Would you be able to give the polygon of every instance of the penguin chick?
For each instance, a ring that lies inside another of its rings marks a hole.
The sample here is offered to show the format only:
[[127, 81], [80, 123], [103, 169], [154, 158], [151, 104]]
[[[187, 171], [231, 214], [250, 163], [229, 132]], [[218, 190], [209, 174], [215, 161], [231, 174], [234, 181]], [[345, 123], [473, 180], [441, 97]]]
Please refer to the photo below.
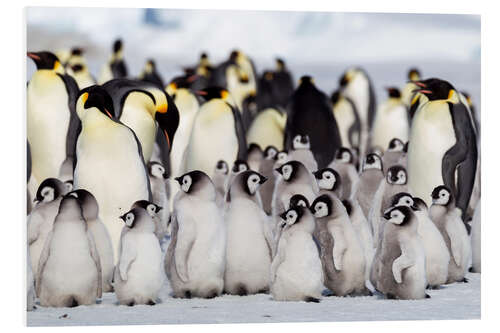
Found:
[[380, 247], [377, 250], [372, 267], [372, 275], [376, 281], [371, 281], [378, 291], [382, 293], [389, 299], [416, 299], [431, 298], [425, 292], [427, 282], [425, 275], [425, 253], [419, 236], [417, 230], [418, 226], [417, 219], [409, 207], [402, 206], [392, 208], [384, 214], [385, 223], [382, 232], [382, 239]]
[[65, 196], [61, 201], [57, 215], [52, 230], [47, 237], [40, 257], [36, 281], [35, 283], [41, 306], [58, 307], [72, 307], [80, 305], [90, 305], [96, 303], [96, 299], [102, 297], [102, 274], [99, 256], [93, 237], [82, 215], [82, 209], [77, 199], [72, 196]]
[[250, 169], [255, 171], [259, 171], [260, 165], [264, 158], [264, 154], [262, 150], [259, 145], [255, 143], [251, 143], [249, 146], [248, 150], [247, 163]]
[[154, 305], [158, 298], [159, 293], [165, 278], [161, 263], [162, 257], [161, 249], [154, 233], [155, 226], [149, 213], [143, 208], [136, 207], [119, 217], [124, 221], [127, 232], [122, 233], [120, 241], [120, 250], [118, 262], [114, 274], [115, 291], [119, 304], [132, 306], [138, 304], [143, 304]]
[[316, 179], [320, 192], [321, 193], [334, 193], [338, 198], [342, 198], [342, 191], [343, 191], [341, 178], [338, 172], [331, 168], [326, 168], [312, 172]]
[[229, 168], [227, 163], [223, 160], [219, 160], [215, 166], [214, 175], [212, 179], [214, 185], [216, 190], [216, 201], [217, 205], [221, 210], [224, 206], [224, 203], [226, 188], [225, 188], [229, 172]]
[[447, 284], [455, 282], [467, 282], [465, 275], [467, 271], [471, 254], [471, 247], [465, 226], [461, 219], [461, 210], [455, 206], [454, 198], [449, 189], [445, 185], [440, 185], [433, 190], [432, 195], [432, 204], [429, 210], [430, 216], [432, 220], [436, 225], [444, 239], [447, 247], [450, 253], [451, 258], [449, 262]]
[[141, 208], [146, 210], [152, 219], [154, 224], [154, 233], [160, 242], [160, 246], [165, 235], [166, 233], [166, 224], [163, 224], [160, 218], [160, 213], [164, 208], [152, 202], [145, 200], [139, 200], [132, 205], [131, 209], [136, 208]]
[[273, 146], [269, 146], [265, 148], [264, 154], [264, 158], [260, 164], [258, 172], [262, 175], [267, 178], [267, 181], [259, 187], [259, 192], [261, 197], [264, 211], [267, 215], [271, 215], [272, 211], [272, 200], [274, 188], [275, 187], [276, 175], [274, 172], [274, 167], [276, 159], [278, 153], [277, 149]]
[[342, 197], [339, 199], [346, 199], [350, 198], [355, 191], [357, 184], [359, 180], [359, 176], [356, 168], [354, 164], [353, 155], [350, 149], [345, 147], [341, 147], [336, 153], [335, 158], [329, 165], [328, 167], [336, 170], [339, 174], [342, 181]]
[[294, 301], [319, 302], [323, 288], [323, 273], [318, 251], [317, 247], [313, 239], [313, 234], [315, 226], [314, 218], [307, 208], [297, 206], [288, 210], [279, 216], [287, 223], [279, 242], [277, 252], [272, 262], [271, 269], [271, 293], [274, 300], [283, 301]]
[[229, 206], [225, 216], [227, 231], [226, 264], [224, 279], [224, 291], [230, 294], [245, 295], [269, 291], [270, 266], [272, 258], [273, 240], [269, 217], [263, 212], [258, 189], [268, 179], [254, 171], [244, 171], [236, 176], [229, 190], [228, 196]]
[[334, 295], [338, 296], [355, 295], [371, 295], [370, 291], [365, 286], [365, 270], [366, 266], [363, 248], [355, 231], [352, 225], [346, 210], [341, 201], [333, 195], [323, 194], [314, 200], [310, 208], [316, 220], [316, 227], [314, 233], [315, 238], [318, 240], [321, 248], [320, 255], [325, 278], [324, 281], [325, 286], [332, 291]]
[[369, 212], [372, 206], [375, 194], [381, 182], [384, 178], [384, 174], [382, 170], [382, 161], [378, 154], [367, 154], [362, 166], [362, 171], [359, 177], [358, 185], [355, 194], [355, 196], [360, 205], [364, 215], [368, 218]]
[[152, 201], [162, 208], [156, 212], [157, 214], [157, 218], [153, 218], [156, 227], [155, 230], [155, 234], [162, 244], [163, 239], [168, 233], [167, 231], [170, 218], [169, 203], [169, 193], [170, 188], [168, 180], [168, 175], [164, 167], [161, 163], [154, 161], [150, 161], [147, 166], [151, 187], [152, 197]]
[[165, 258], [165, 270], [173, 290], [174, 297], [190, 298], [195, 297], [211, 298], [220, 295], [223, 289], [223, 282], [225, 267], [226, 235], [226, 229], [222, 214], [215, 201], [216, 197], [215, 187], [208, 176], [204, 172], [196, 170], [175, 178], [181, 189], [174, 200], [174, 211], [172, 215], [172, 237]]
[[384, 174], [386, 174], [389, 168], [395, 165], [400, 164], [406, 168], [406, 165], [401, 163], [401, 161], [406, 161], [406, 152], [404, 151], [405, 145], [401, 140], [397, 138], [393, 138], [389, 143], [387, 149], [384, 153], [382, 157], [382, 162]]
[[288, 160], [296, 160], [300, 162], [305, 165], [307, 169], [311, 172], [317, 170], [318, 166], [311, 149], [309, 137], [308, 135], [296, 135], [293, 139], [292, 144], [292, 148], [288, 156]]
[[94, 196], [89, 192], [83, 189], [79, 189], [67, 194], [74, 197], [76, 197], [82, 209], [82, 215], [86, 223], [88, 228], [92, 234], [100, 260], [102, 273], [102, 288], [103, 292], [109, 292], [113, 291], [112, 283], [114, 264], [114, 255], [110, 236], [105, 226], [99, 218], [99, 209], [98, 204]]

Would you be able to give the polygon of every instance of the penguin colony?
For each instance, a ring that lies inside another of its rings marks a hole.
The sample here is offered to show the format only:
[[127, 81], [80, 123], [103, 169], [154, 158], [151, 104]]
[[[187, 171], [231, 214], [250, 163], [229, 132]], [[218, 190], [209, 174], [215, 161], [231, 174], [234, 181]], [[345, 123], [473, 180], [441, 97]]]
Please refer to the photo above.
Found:
[[276, 59], [276, 68], [259, 74], [250, 58], [242, 51], [233, 51], [223, 63], [213, 65], [205, 52], [197, 63], [169, 81], [164, 81], [151, 58], [138, 78], [128, 76], [123, 42], [116, 40], [97, 80], [88, 72], [82, 48], [57, 55], [48, 51], [27, 53], [38, 68], [27, 85], [28, 197], [28, 311], [40, 306], [64, 307], [95, 304], [104, 292], [115, 292], [120, 305], [157, 304], [160, 289], [168, 278], [174, 298], [214, 298], [226, 293], [241, 296], [268, 292], [273, 300], [319, 302], [325, 296], [365, 296], [374, 294], [391, 299], [428, 299], [426, 289], [457, 282], [467, 282], [466, 271], [480, 272], [480, 174], [478, 167], [479, 127], [470, 98], [447, 81], [437, 78], [421, 79], [418, 69], [410, 69], [405, 86], [387, 88], [388, 98], [377, 106], [372, 81], [364, 69], [352, 67], [342, 74], [330, 98], [317, 88], [312, 77], [304, 74], [296, 84], [284, 60]]

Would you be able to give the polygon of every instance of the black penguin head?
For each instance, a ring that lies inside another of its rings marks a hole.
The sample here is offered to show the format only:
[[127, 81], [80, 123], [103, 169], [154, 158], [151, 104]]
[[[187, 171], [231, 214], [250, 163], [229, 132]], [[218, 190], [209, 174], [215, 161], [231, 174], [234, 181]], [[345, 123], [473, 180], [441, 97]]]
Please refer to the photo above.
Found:
[[200, 60], [207, 60], [208, 58], [208, 56], [206, 52], [202, 52], [200, 55]]
[[71, 56], [82, 56], [84, 52], [82, 48], [77, 47], [73, 47], [75, 48], [72, 48], [71, 52]]
[[331, 101], [332, 105], [336, 105], [337, 103], [340, 99], [341, 95], [339, 90], [337, 90], [333, 92], [331, 96]]
[[98, 204], [96, 199], [93, 194], [88, 191], [84, 189], [77, 189], [67, 194], [67, 196], [72, 196], [76, 198], [82, 208], [83, 216], [86, 221], [97, 219], [99, 211]]
[[331, 191], [335, 191], [340, 188], [341, 181], [339, 173], [335, 170], [331, 168], [326, 168], [312, 172], [316, 179], [318, 185], [320, 189], [325, 190]]
[[419, 210], [419, 209], [416, 205], [414, 199], [409, 193], [405, 192], [401, 192], [396, 194], [391, 198], [391, 207], [406, 206], [411, 208], [414, 210]]
[[400, 90], [396, 87], [387, 87], [386, 90], [388, 94], [389, 98], [401, 98], [401, 94]]
[[305, 211], [308, 208], [305, 208], [301, 206], [296, 206], [292, 208], [290, 208], [285, 212], [280, 215], [281, 219], [284, 221], [286, 226], [291, 226], [300, 222], [303, 215], [304, 215]]
[[353, 157], [352, 153], [350, 149], [345, 147], [342, 147], [337, 150], [335, 160], [344, 163], [352, 163], [353, 161]]
[[219, 160], [216, 165], [215, 171], [218, 173], [225, 175], [227, 175], [229, 171], [229, 168], [227, 163], [223, 160]]
[[414, 203], [417, 208], [418, 206], [418, 210], [423, 211], [427, 211], [428, 207], [426, 203], [421, 198], [417, 197], [413, 197]]
[[145, 200], [138, 200], [140, 201], [136, 201], [132, 206], [131, 209], [136, 208], [141, 208], [146, 210], [151, 217], [154, 217], [164, 208], [152, 202]]
[[293, 160], [295, 161], [290, 161], [284, 164], [275, 170], [281, 175], [284, 180], [284, 181], [289, 182], [293, 181], [299, 177], [303, 174], [308, 172], [304, 165], [301, 162]]
[[397, 206], [399, 207], [395, 207], [391, 208], [385, 212], [383, 217], [389, 222], [400, 226], [406, 225], [409, 222], [413, 215], [413, 213], [410, 207], [404, 206]]
[[284, 71], [286, 67], [285, 62], [282, 58], [276, 58], [276, 68], [278, 72], [283, 71]]
[[404, 144], [401, 140], [397, 138], [393, 138], [389, 143], [388, 147], [388, 151], [392, 151], [396, 152], [403, 151], [404, 149]]
[[314, 86], [314, 80], [311, 76], [307, 75], [305, 75], [301, 77], [299, 81], [299, 86], [305, 87], [310, 86]]
[[[101, 112], [110, 118], [114, 118], [114, 112], [113, 101], [111, 97], [105, 89], [98, 85], [94, 85], [81, 90], [80, 90], [77, 101], [77, 110], [80, 120], [83, 116], [83, 112], [88, 109], [92, 108], [96, 108]], [[84, 109], [80, 111], [80, 105]]]
[[416, 68], [410, 68], [410, 70], [408, 72], [408, 80], [413, 81], [419, 81], [421, 77], [420, 71]]
[[210, 86], [212, 87], [208, 87], [196, 92], [196, 94], [202, 97], [205, 101], [209, 101], [213, 99], [221, 99], [225, 101], [227, 101], [230, 96], [229, 92], [224, 88], [215, 86]]
[[187, 174], [174, 178], [180, 185], [182, 191], [188, 194], [195, 194], [202, 189], [206, 185], [211, 182], [210, 178], [204, 172], [197, 170], [186, 173]]
[[299, 206], [306, 208], [309, 208], [309, 203], [308, 199], [304, 196], [300, 194], [295, 194], [290, 198], [289, 207], [293, 208]]
[[249, 170], [249, 167], [246, 161], [240, 160], [236, 160], [233, 164], [232, 170], [231, 170], [233, 174], [238, 174], [245, 171]]
[[407, 174], [406, 170], [403, 166], [399, 165], [395, 165], [395, 166], [390, 167], [387, 172], [387, 181], [389, 184], [398, 185], [405, 185], [407, 182]]
[[64, 69], [57, 56], [50, 52], [44, 51], [40, 52], [28, 52], [26, 55], [34, 61], [38, 70], [53, 70], [64, 74]]
[[267, 146], [264, 151], [264, 158], [267, 159], [273, 159], [273, 160], [277, 158], [278, 152], [278, 151], [274, 146], [270, 145], [271, 146]]
[[347, 70], [343, 73], [343, 74], [339, 80], [339, 85], [341, 89], [345, 89], [345, 88], [353, 79], [356, 73], [356, 72], [360, 71], [356, 68], [351, 68]]
[[259, 156], [262, 156], [263, 153], [261, 148], [258, 144], [254, 143], [250, 143], [249, 147], [248, 148], [248, 155], [255, 154], [259, 154]]
[[453, 196], [449, 188], [443, 185], [441, 185], [433, 189], [431, 196], [432, 196], [432, 203], [436, 205], [448, 206], [453, 200]]
[[45, 203], [50, 202], [62, 196], [65, 191], [65, 187], [63, 183], [59, 179], [53, 178], [47, 178], [39, 185], [34, 201], [35, 202], [43, 202]]
[[254, 171], [250, 170], [240, 173], [242, 174], [238, 177], [241, 183], [241, 185], [246, 193], [251, 196], [255, 195], [259, 187], [267, 181], [266, 177]]
[[332, 200], [329, 195], [323, 194], [315, 199], [310, 208], [311, 212], [316, 218], [320, 218], [330, 216], [332, 212]]
[[293, 138], [292, 145], [292, 146], [294, 150], [303, 149], [310, 149], [310, 140], [308, 135], [302, 135], [298, 134]]
[[147, 163], [149, 176], [154, 178], [161, 179], [167, 179], [168, 175], [163, 165], [160, 163], [156, 161], [151, 161]]
[[240, 54], [241, 53], [237, 50], [233, 50], [230, 54], [229, 59], [229, 61], [235, 63], [237, 59]]
[[113, 53], [115, 53], [115, 54], [121, 51], [122, 51], [123, 47], [123, 44], [121, 39], [118, 39], [114, 41], [113, 46]]
[[375, 169], [382, 170], [382, 162], [381, 158], [378, 154], [374, 153], [371, 153], [367, 155], [364, 161], [363, 167], [363, 171], [369, 169]]
[[455, 91], [455, 88], [448, 82], [440, 79], [432, 78], [422, 81], [418, 81], [414, 83], [420, 87], [415, 91], [419, 92], [427, 97], [430, 101], [441, 100], [449, 100]]

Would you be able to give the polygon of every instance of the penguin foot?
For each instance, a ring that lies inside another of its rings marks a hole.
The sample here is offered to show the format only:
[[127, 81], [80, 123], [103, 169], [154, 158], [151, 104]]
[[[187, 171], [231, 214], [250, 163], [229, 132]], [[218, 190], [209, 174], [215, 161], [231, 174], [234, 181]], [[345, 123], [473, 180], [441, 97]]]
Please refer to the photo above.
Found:
[[73, 298], [71, 304], [70, 303], [69, 307], [77, 307], [78, 305], [78, 303], [75, 298]]
[[241, 296], [245, 296], [249, 293], [248, 292], [245, 286], [244, 285], [240, 285], [237, 290], [237, 295]]
[[391, 293], [387, 293], [386, 296], [387, 299], [392, 299], [390, 300], [395, 299], [396, 299], [395, 295], [394, 295]]
[[472, 273], [476, 273], [473, 267], [470, 267], [468, 271], [468, 272]]
[[153, 301], [151, 300], [146, 304], [152, 306], [156, 305], [157, 304]]
[[130, 306], [130, 307], [135, 305], [135, 301], [132, 301], [130, 302], [126, 305]]
[[268, 288], [264, 288], [260, 290], [257, 292], [260, 294], [269, 294], [269, 290]]
[[461, 281], [458, 282], [467, 283], [470, 281], [468, 279], [464, 277]]
[[305, 297], [304, 301], [307, 302], [320, 303], [320, 300], [317, 298], [309, 296]]
[[322, 296], [327, 297], [335, 296], [335, 294], [331, 291], [329, 289], [325, 289], [324, 291], [323, 289]]
[[207, 294], [205, 298], [207, 299], [211, 299], [216, 297], [218, 293], [217, 290], [213, 290], [211, 291]]
[[373, 296], [373, 293], [367, 288], [366, 288], [361, 292], [361, 296]]
[[425, 293], [425, 298], [428, 299], [432, 298], [431, 297], [430, 295], [426, 294]]
[[191, 291], [190, 290], [186, 290], [184, 293], [184, 298], [191, 299], [192, 297]]
[[429, 286], [429, 288], [427, 289], [434, 290], [440, 290], [441, 288], [441, 286], [439, 285], [432, 285], [434, 286]]

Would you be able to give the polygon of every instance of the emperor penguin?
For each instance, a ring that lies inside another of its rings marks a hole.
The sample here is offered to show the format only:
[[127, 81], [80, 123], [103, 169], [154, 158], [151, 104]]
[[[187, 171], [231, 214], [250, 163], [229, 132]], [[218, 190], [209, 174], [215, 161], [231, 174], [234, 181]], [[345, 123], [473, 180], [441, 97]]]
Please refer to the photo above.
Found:
[[280, 58], [276, 58], [276, 68], [273, 74], [273, 78], [272, 82], [274, 99], [277, 106], [285, 108], [294, 90], [293, 79], [292, 75], [287, 66], [284, 59]]
[[76, 141], [80, 125], [75, 109], [76, 100], [78, 93], [78, 86], [74, 79], [65, 73], [63, 66], [55, 55], [49, 52], [28, 52], [27, 56], [35, 62], [37, 69], [29, 81], [27, 88], [27, 138], [30, 144], [30, 151], [32, 168], [28, 188], [32, 197], [42, 181], [48, 178], [58, 178], [61, 167], [66, 160], [74, 159]]
[[354, 67], [346, 70], [339, 80], [340, 90], [342, 95], [352, 100], [355, 106], [359, 116], [361, 126], [361, 130], [359, 146], [360, 150], [360, 156], [364, 156], [367, 150], [368, 137], [372, 127], [375, 118], [376, 106], [376, 98], [371, 80], [365, 70], [359, 67]]
[[317, 89], [311, 76], [303, 76], [298, 87], [293, 94], [291, 98], [285, 131], [284, 145], [285, 149], [290, 150], [293, 145], [293, 139], [298, 135], [308, 135], [310, 139], [311, 150], [313, 153], [319, 168], [325, 168], [332, 159], [337, 149], [341, 147], [342, 143], [338, 127], [330, 106], [327, 96], [321, 91]]
[[59, 209], [60, 204], [62, 197], [65, 193], [64, 186], [58, 179], [52, 178], [48, 178], [41, 183], [37, 191], [35, 199], [36, 204], [27, 219], [27, 238], [32, 267], [34, 274], [37, 274], [39, 259], [48, 235], [52, 230], [54, 221]]
[[377, 146], [385, 149], [393, 138], [398, 138], [404, 142], [408, 141], [409, 135], [409, 122], [407, 108], [402, 100], [400, 90], [395, 87], [388, 87], [386, 89], [388, 93], [388, 99], [379, 105], [373, 123], [373, 127], [371, 133], [371, 146]]
[[342, 192], [342, 197], [339, 199], [347, 199], [351, 197], [355, 193], [357, 184], [359, 180], [359, 176], [356, 168], [353, 162], [354, 162], [353, 155], [350, 149], [343, 147], [337, 150], [334, 160], [329, 163], [328, 167], [333, 169], [337, 171], [339, 175], [341, 180]]
[[185, 171], [199, 170], [212, 177], [216, 163], [221, 159], [227, 161], [246, 160], [247, 154], [247, 147], [244, 129], [239, 111], [231, 104], [232, 99], [228, 91], [222, 88], [212, 87], [199, 92], [206, 102], [202, 104], [194, 120], [190, 139], [184, 156], [185, 160]]
[[163, 221], [160, 217], [160, 213], [163, 209], [163, 207], [159, 205], [149, 201], [145, 200], [139, 200], [132, 205], [131, 209], [137, 208], [141, 208], [147, 211], [153, 221], [154, 225], [154, 234], [157, 238], [161, 246], [163, 241], [163, 240], [167, 233], [167, 221]]
[[410, 68], [407, 77], [408, 81], [405, 85], [401, 91], [401, 99], [407, 108], [410, 108], [411, 104], [411, 100], [412, 101], [415, 94], [414, 90], [418, 89], [418, 87], [414, 82], [421, 80], [421, 72], [416, 68]]
[[83, 56], [83, 50], [80, 48], [74, 48], [71, 50], [71, 54], [65, 66], [67, 73], [72, 76], [75, 80], [77, 84], [79, 89], [83, 89], [89, 86], [96, 84], [96, 82], [94, 78], [90, 72], [87, 64]]
[[74, 177], [74, 189], [85, 189], [93, 194], [98, 202], [99, 210], [99, 217], [106, 227], [110, 235], [115, 255], [115, 264], [118, 257], [118, 250], [120, 235], [122, 227], [118, 219], [136, 200], [151, 200], [150, 184], [147, 169], [143, 158], [141, 145], [133, 131], [113, 117], [114, 112], [113, 101], [107, 92], [101, 86], [92, 86], [80, 91], [77, 104], [77, 112], [82, 124], [82, 129], [77, 141], [76, 156], [76, 163]]
[[315, 199], [310, 209], [315, 218], [316, 225], [314, 234], [320, 245], [321, 250], [320, 254], [324, 275], [324, 285], [336, 296], [359, 295], [372, 295], [365, 285], [365, 273], [366, 265], [364, 252], [358, 236], [350, 220], [345, 207], [341, 201], [333, 195], [323, 194]]
[[258, 173], [250, 170], [238, 174], [230, 186], [227, 196], [229, 206], [225, 216], [225, 221], [227, 229], [226, 265], [224, 279], [224, 291], [230, 294], [245, 295], [259, 293], [267, 293], [269, 289], [273, 242], [274, 242], [269, 218], [263, 211], [258, 189], [267, 179]]
[[425, 255], [425, 263], [426, 279], [429, 287], [436, 290], [441, 285], [446, 284], [448, 273], [448, 267], [450, 259], [450, 255], [443, 238], [437, 227], [430, 218], [426, 204], [421, 198], [413, 198], [409, 193], [401, 192], [392, 197], [392, 207], [404, 206], [411, 207], [414, 213], [417, 218], [418, 222], [417, 232], [421, 239]]
[[432, 204], [429, 210], [430, 216], [433, 221], [441, 233], [445, 241], [451, 257], [449, 262], [447, 283], [460, 282], [469, 282], [465, 277], [471, 256], [471, 244], [465, 226], [461, 219], [461, 213], [459, 208], [455, 206], [455, 201], [450, 189], [443, 185], [439, 185], [432, 192]]
[[156, 64], [154, 60], [152, 59], [148, 59], [143, 70], [139, 76], [139, 79], [143, 81], [149, 82], [163, 89], [165, 85], [161, 76], [157, 71]]
[[239, 50], [236, 50], [232, 53], [236, 53], [235, 62], [237, 66], [231, 66], [226, 70], [227, 88], [230, 93], [233, 97], [238, 108], [242, 111], [242, 101], [250, 94], [257, 92], [257, 83], [255, 66], [249, 57], [243, 52]]
[[405, 162], [406, 160], [405, 144], [398, 138], [393, 138], [389, 143], [387, 148], [382, 156], [382, 160], [383, 170], [386, 175], [388, 169], [393, 166], [401, 164], [405, 168], [407, 167]]
[[481, 201], [479, 200], [476, 206], [472, 220], [471, 225], [472, 223], [471, 230], [471, 238], [472, 260], [472, 266], [470, 271], [476, 273], [481, 273]]
[[382, 168], [382, 161], [379, 155], [372, 153], [367, 155], [362, 164], [362, 170], [359, 176], [359, 181], [354, 195], [361, 207], [365, 216], [369, 217], [369, 212], [372, 206], [375, 194], [380, 184], [384, 179], [384, 174]]
[[227, 178], [229, 173], [229, 168], [227, 163], [223, 160], [219, 160], [216, 165], [214, 173], [212, 179], [216, 192], [216, 202], [218, 207], [222, 209], [224, 206], [224, 201], [225, 197], [226, 189]]
[[261, 163], [264, 158], [264, 156], [263, 152], [261, 148], [258, 144], [252, 143], [250, 143], [248, 149], [247, 163], [249, 167], [249, 169], [256, 171], [258, 171]]
[[227, 233], [222, 214], [215, 201], [216, 197], [215, 187], [209, 177], [201, 171], [195, 170], [176, 178], [181, 188], [174, 200], [174, 211], [172, 215], [172, 237], [165, 258], [165, 270], [173, 290], [174, 297], [189, 298], [193, 297], [212, 298], [221, 294], [223, 289], [226, 252], [226, 238]]
[[467, 221], [467, 209], [474, 185], [478, 155], [476, 136], [471, 118], [468, 109], [462, 102], [455, 88], [447, 81], [437, 80], [420, 82], [420, 93], [426, 95], [429, 101], [419, 108], [413, 119], [408, 149], [408, 183], [413, 195], [422, 198], [430, 205], [429, 194], [438, 186], [443, 184], [450, 189], [457, 206], [461, 211], [462, 220]]
[[318, 165], [311, 150], [310, 140], [308, 135], [296, 135], [293, 139], [292, 145], [292, 149], [290, 151], [288, 155], [289, 160], [296, 160], [302, 163], [311, 172], [318, 170]]
[[421, 240], [417, 232], [418, 225], [417, 220], [411, 209], [405, 206], [400, 206], [392, 208], [384, 214], [384, 219], [387, 221], [384, 226], [381, 244], [377, 249], [372, 268], [372, 274], [375, 279], [373, 284], [377, 290], [383, 294], [389, 299], [418, 299], [431, 298], [424, 292], [427, 284], [425, 273], [425, 254]]
[[82, 210], [82, 215], [87, 225], [88, 230], [90, 230], [95, 243], [101, 266], [102, 276], [102, 292], [109, 292], [113, 291], [112, 280], [113, 280], [114, 258], [113, 249], [110, 236], [106, 228], [99, 218], [99, 209], [98, 204], [94, 196], [89, 192], [83, 189], [79, 189], [69, 193], [68, 196], [73, 196], [77, 199]]
[[262, 147], [273, 146], [279, 150], [283, 150], [284, 146], [283, 145], [285, 134], [285, 127], [287, 119], [286, 113], [274, 108], [267, 108], [260, 111], [253, 120], [247, 132], [247, 142], [257, 144]]
[[127, 67], [123, 59], [123, 43], [121, 39], [118, 39], [113, 42], [112, 54], [108, 62], [104, 64], [101, 68], [99, 76], [97, 81], [99, 85], [101, 85], [113, 79], [119, 78], [123, 78], [128, 76], [128, 72]]
[[52, 230], [47, 237], [40, 258], [35, 285], [41, 306], [56, 307], [70, 307], [95, 304], [97, 299], [102, 297], [102, 273], [99, 255], [92, 234], [82, 215], [82, 210], [77, 198], [66, 195], [62, 200]]
[[338, 125], [342, 144], [346, 147], [350, 148], [359, 147], [360, 143], [361, 129], [361, 124], [359, 115], [356, 106], [352, 100], [342, 94], [340, 90], [337, 90], [331, 95], [332, 111]]
[[318, 249], [313, 238], [313, 234], [315, 227], [314, 217], [308, 209], [301, 206], [296, 206], [279, 215], [287, 223], [279, 240], [277, 252], [271, 264], [271, 284], [270, 286], [272, 298], [278, 301], [291, 301], [320, 302], [321, 294], [324, 287], [323, 283], [324, 277]]
[[274, 146], [267, 146], [263, 152], [264, 158], [260, 164], [258, 172], [262, 175], [267, 178], [267, 181], [259, 187], [259, 193], [261, 197], [264, 212], [268, 215], [272, 215], [272, 201], [275, 184], [277, 175], [274, 170], [275, 168], [275, 163], [278, 151]]
[[120, 217], [124, 221], [127, 232], [123, 233], [120, 242], [120, 248], [119, 259], [114, 272], [114, 285], [117, 298], [120, 304], [131, 306], [138, 304], [145, 304], [152, 305], [156, 304], [160, 290], [165, 280], [165, 274], [162, 268], [162, 254], [160, 246], [154, 234], [155, 226], [149, 213], [143, 208], [136, 207], [131, 210]]
[[163, 208], [158, 213], [158, 223], [155, 233], [161, 242], [166, 234], [167, 232], [167, 225], [170, 218], [169, 199], [170, 185], [167, 172], [161, 163], [153, 161], [151, 161], [147, 164], [152, 196], [152, 202]]
[[343, 191], [342, 180], [338, 172], [331, 168], [323, 168], [325, 169], [318, 170], [313, 173], [316, 179], [320, 193], [332, 193], [339, 199], [343, 198]]

